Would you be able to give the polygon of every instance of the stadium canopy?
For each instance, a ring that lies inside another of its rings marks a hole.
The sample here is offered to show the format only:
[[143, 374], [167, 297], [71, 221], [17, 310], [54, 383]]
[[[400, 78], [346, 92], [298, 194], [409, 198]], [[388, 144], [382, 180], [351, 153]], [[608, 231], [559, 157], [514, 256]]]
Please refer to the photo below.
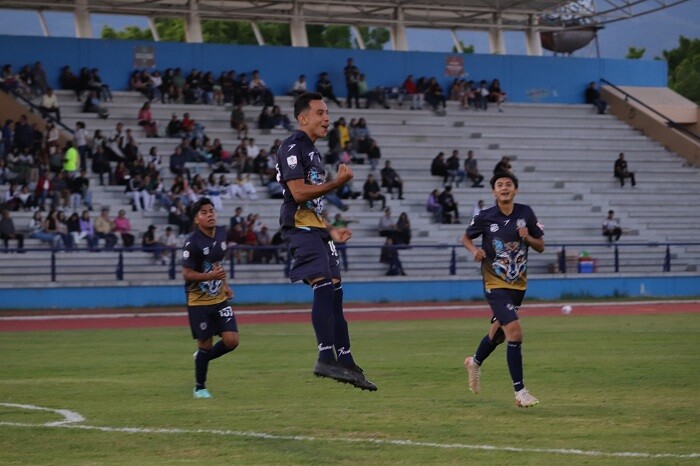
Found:
[[153, 22], [155, 18], [183, 18], [185, 22], [186, 41], [195, 43], [203, 41], [201, 19], [212, 19], [250, 22], [259, 44], [264, 45], [264, 40], [257, 25], [261, 22], [277, 22], [290, 24], [292, 46], [308, 47], [305, 24], [341, 24], [350, 26], [360, 47], [365, 48], [357, 27], [362, 26], [389, 28], [393, 50], [409, 50], [405, 28], [423, 28], [449, 30], [457, 49], [461, 52], [461, 45], [456, 34], [457, 30], [488, 31], [491, 53], [505, 54], [504, 31], [524, 32], [528, 55], [542, 55], [540, 32], [557, 31], [629, 18], [668, 7], [688, 0], [604, 0], [605, 10], [596, 12], [594, 0], [302, 0], [23, 0], [0, 0], [0, 8], [31, 10], [37, 11], [44, 31], [48, 35], [43, 15], [44, 11], [69, 11], [74, 12], [77, 38], [91, 38], [90, 13], [145, 16], [149, 18], [154, 39], [159, 39]]

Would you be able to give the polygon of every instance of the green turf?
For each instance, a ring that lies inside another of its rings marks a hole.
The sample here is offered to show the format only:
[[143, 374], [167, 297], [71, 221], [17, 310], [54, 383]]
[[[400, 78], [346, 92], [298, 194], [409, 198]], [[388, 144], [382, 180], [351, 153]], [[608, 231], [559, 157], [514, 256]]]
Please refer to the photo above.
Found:
[[[487, 328], [485, 320], [460, 320], [351, 323], [355, 357], [379, 388], [374, 394], [311, 375], [315, 344], [310, 324], [244, 325], [239, 350], [211, 363], [208, 386], [215, 398], [208, 400], [191, 399], [194, 346], [187, 328], [46, 332], [0, 334], [0, 401], [76, 411], [84, 416], [86, 426], [245, 431], [306, 438], [298, 440], [208, 433], [122, 432], [43, 427], [0, 427], [0, 464], [333, 464], [505, 464], [697, 464], [700, 458], [658, 458], [596, 457], [540, 452], [511, 452], [507, 447], [685, 455], [699, 452], [700, 433], [697, 388], [700, 383], [700, 314], [662, 316], [526, 317], [523, 321], [525, 336], [524, 354], [526, 383], [542, 404], [527, 410], [516, 410], [502, 346], [491, 356], [482, 370], [482, 395], [470, 394], [461, 361], [473, 350]], [[0, 406], [0, 421], [37, 424], [58, 420], [57, 415]], [[347, 439], [408, 440], [446, 445], [495, 446], [496, 450], [374, 443]]]

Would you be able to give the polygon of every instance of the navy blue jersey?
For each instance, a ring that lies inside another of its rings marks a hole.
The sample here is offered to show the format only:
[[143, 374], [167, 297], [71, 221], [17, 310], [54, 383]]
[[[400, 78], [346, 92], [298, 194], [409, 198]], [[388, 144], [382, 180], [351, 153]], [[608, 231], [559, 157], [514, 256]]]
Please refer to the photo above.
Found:
[[[226, 228], [222, 226], [216, 226], [214, 238], [205, 235], [198, 227], [186, 240], [183, 248], [182, 259], [182, 266], [201, 273], [209, 272], [222, 263], [226, 253]], [[210, 280], [208, 281], [186, 281], [185, 286], [188, 306], [200, 306], [220, 303], [227, 300], [223, 288], [223, 280]]]
[[527, 265], [528, 245], [519, 237], [518, 228], [526, 226], [530, 236], [540, 239], [544, 234], [532, 209], [527, 205], [514, 203], [513, 213], [507, 216], [502, 213], [497, 206], [481, 210], [472, 220], [466, 230], [466, 235], [472, 240], [483, 235], [482, 247], [486, 255], [481, 265], [485, 289], [506, 288], [521, 290], [525, 290], [527, 280], [526, 275]]
[[305, 202], [300, 204], [295, 201], [286, 183], [291, 180], [303, 179], [305, 184], [317, 185], [324, 184], [326, 177], [322, 156], [306, 133], [297, 129], [293, 134], [283, 141], [277, 152], [277, 179], [283, 188], [283, 203], [280, 210], [280, 225], [284, 227], [326, 228], [322, 218], [323, 206], [323, 196]]

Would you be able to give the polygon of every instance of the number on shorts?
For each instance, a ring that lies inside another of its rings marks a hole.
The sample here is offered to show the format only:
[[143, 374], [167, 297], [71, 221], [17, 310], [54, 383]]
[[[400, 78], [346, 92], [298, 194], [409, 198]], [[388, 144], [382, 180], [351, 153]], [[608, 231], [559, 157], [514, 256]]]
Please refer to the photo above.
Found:
[[231, 306], [229, 306], [219, 310], [220, 317], [231, 317], [233, 316], [233, 312]]
[[338, 254], [334, 243], [331, 239], [328, 243], [330, 249], [333, 256], [338, 256]]

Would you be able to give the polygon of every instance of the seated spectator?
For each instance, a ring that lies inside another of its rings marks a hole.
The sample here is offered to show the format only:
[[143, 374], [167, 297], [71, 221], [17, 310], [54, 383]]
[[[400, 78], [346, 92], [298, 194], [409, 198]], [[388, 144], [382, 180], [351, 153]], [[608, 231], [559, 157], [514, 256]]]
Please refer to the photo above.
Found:
[[257, 263], [266, 263], [264, 264], [272, 263], [275, 259], [275, 254], [276, 250], [272, 246], [271, 236], [270, 235], [267, 226], [262, 226], [260, 230], [256, 234], [257, 246], [262, 247], [255, 250], [256, 256], [254, 260]]
[[192, 224], [187, 208], [179, 197], [174, 200], [172, 207], [170, 207], [168, 217], [168, 223], [172, 224], [178, 227], [178, 235], [185, 235], [190, 232]]
[[258, 117], [258, 129], [267, 130], [273, 129], [276, 126], [269, 107], [264, 105]]
[[241, 261], [241, 250], [240, 246], [244, 246], [246, 243], [246, 237], [244, 229], [245, 222], [240, 222], [230, 227], [227, 232], [226, 243], [227, 241], [227, 246], [233, 256], [232, 261], [235, 257], [235, 262], [240, 265]]
[[249, 91], [253, 101], [253, 105], [274, 106], [274, 96], [271, 90], [267, 86], [263, 79], [261, 78], [258, 70], [253, 70], [249, 86]]
[[172, 174], [185, 177], [189, 181], [191, 180], [191, 176], [190, 171], [186, 166], [186, 159], [181, 146], [176, 146], [173, 153], [170, 157], [169, 168]]
[[80, 94], [77, 76], [73, 73], [69, 66], [65, 66], [61, 68], [61, 72], [59, 78], [59, 83], [60, 89], [73, 91], [75, 93], [77, 101], [80, 101]]
[[470, 107], [474, 107], [474, 109], [477, 109], [477, 90], [475, 86], [474, 81], [470, 80], [464, 83], [462, 91], [460, 95], [460, 102], [461, 108], [468, 110]]
[[89, 187], [89, 181], [86, 170], [82, 169], [79, 175], [74, 178], [71, 182], [71, 204], [74, 209], [79, 209], [84, 204], [89, 210], [93, 210], [92, 203], [92, 192]]
[[488, 101], [489, 91], [485, 80], [481, 80], [479, 86], [475, 92], [475, 107], [478, 111], [480, 109], [486, 111], [488, 108]]
[[175, 235], [171, 226], [167, 226], [163, 235], [161, 235], [158, 241], [162, 245], [163, 249], [161, 256], [162, 261], [167, 261], [173, 257], [173, 253], [177, 250], [180, 243], [179, 242], [176, 235]]
[[457, 149], [454, 149], [450, 157], [446, 161], [448, 175], [448, 179], [450, 183], [455, 183], [456, 187], [459, 187], [460, 183], [465, 179], [466, 172], [460, 168], [459, 152]]
[[150, 101], [153, 99], [153, 93], [150, 84], [150, 78], [145, 70], [134, 70], [131, 74], [129, 80], [129, 89], [132, 91], [136, 91], [142, 94]]
[[390, 276], [406, 275], [401, 263], [398, 250], [394, 245], [392, 237], [387, 237], [384, 245], [381, 249], [380, 256], [380, 262], [389, 265], [389, 267], [385, 275]]
[[606, 218], [603, 222], [602, 227], [602, 234], [607, 237], [609, 243], [615, 242], [619, 240], [622, 234], [622, 230], [618, 220], [614, 218], [614, 210], [609, 210]]
[[379, 147], [373, 138], [370, 143], [370, 146], [367, 152], [367, 157], [369, 161], [371, 170], [373, 171], [375, 170], [379, 160], [381, 157], [381, 152]]
[[248, 138], [248, 126], [245, 119], [245, 115], [242, 108], [242, 104], [238, 102], [234, 107], [231, 113], [230, 122], [231, 128], [237, 132], [237, 139], [241, 140], [241, 135], [242, 133], [244, 138]]
[[282, 113], [280, 107], [276, 104], [272, 109], [271, 116], [274, 124], [274, 128], [281, 129], [285, 129], [288, 131], [293, 131], [294, 127], [291, 123], [289, 117], [285, 114]]
[[512, 167], [510, 164], [510, 157], [506, 156], [503, 156], [501, 160], [495, 165], [493, 172], [494, 174], [499, 173], [511, 173], [512, 171]]
[[79, 220], [80, 231], [78, 237], [75, 241], [76, 244], [78, 244], [80, 239], [85, 238], [87, 241], [89, 249], [93, 250], [97, 247], [99, 239], [96, 234], [92, 220], [91, 220], [89, 211], [84, 210]]
[[95, 220], [94, 225], [95, 233], [98, 238], [105, 240], [105, 248], [112, 248], [117, 244], [118, 238], [115, 232], [115, 224], [109, 217], [109, 207], [102, 207], [100, 216]]
[[382, 187], [386, 187], [393, 200], [393, 189], [396, 188], [398, 189], [398, 195], [400, 200], [404, 200], [403, 193], [403, 182], [400, 176], [391, 166], [391, 163], [388, 159], [385, 163], [385, 167], [380, 171], [382, 182]]
[[426, 211], [433, 213], [433, 219], [435, 223], [442, 223], [443, 215], [443, 208], [438, 199], [439, 195], [439, 191], [436, 189], [434, 189], [429, 196], [426, 205]]
[[44, 231], [54, 235], [54, 239], [51, 246], [55, 249], [61, 248], [72, 249], [74, 244], [72, 236], [68, 232], [63, 212], [52, 209], [48, 214], [44, 224]]
[[467, 176], [473, 183], [471, 187], [475, 187], [479, 188], [484, 186], [480, 182], [482, 182], [484, 178], [480, 173], [478, 169], [478, 165], [477, 161], [474, 157], [474, 154], [472, 150], [468, 150], [467, 157], [464, 164], [464, 170]]
[[305, 75], [301, 74], [298, 78], [294, 83], [292, 87], [289, 91], [288, 94], [296, 98], [303, 93], [307, 92], [307, 84]]
[[7, 166], [7, 162], [4, 158], [0, 157], [0, 186], [13, 181], [17, 178], [18, 174]]
[[316, 89], [323, 97], [332, 101], [339, 107], [342, 107], [342, 105], [335, 95], [333, 90], [333, 86], [329, 79], [328, 73], [322, 72], [319, 77], [319, 79], [317, 82]]
[[360, 97], [366, 98], [365, 108], [370, 108], [375, 102], [381, 105], [386, 109], [390, 108], [386, 101], [386, 95], [384, 90], [382, 87], [378, 86], [374, 88], [369, 88], [366, 79], [365, 74], [360, 73], [358, 79], [357, 84]]
[[443, 185], [446, 184], [449, 177], [448, 168], [445, 159], [445, 155], [443, 152], [439, 152], [433, 160], [431, 164], [431, 168], [430, 171], [432, 176], [439, 176], [443, 178]]
[[98, 92], [93, 90], [89, 94], [85, 101], [83, 108], [83, 113], [96, 113], [101, 118], [106, 120], [109, 116], [109, 112], [106, 108], [102, 106], [102, 102], [99, 97]]
[[157, 122], [153, 119], [149, 101], [144, 103], [138, 113], [137, 119], [138, 125], [143, 127], [145, 131], [147, 137], [158, 137], [158, 127]]
[[18, 252], [23, 252], [24, 244], [24, 235], [16, 231], [14, 223], [9, 210], [4, 208], [2, 211], [2, 216], [0, 219], [0, 239], [3, 240], [5, 252], [8, 252], [9, 248], [9, 240], [16, 240], [17, 244]]
[[28, 224], [29, 238], [36, 239], [49, 244], [55, 249], [57, 248], [60, 240], [60, 238], [57, 234], [46, 231], [45, 228], [46, 222], [42, 219], [42, 215], [40, 211], [35, 211]]
[[425, 92], [425, 101], [430, 105], [433, 110], [437, 112], [441, 107], [443, 111], [446, 109], [446, 97], [443, 91], [436, 78], [432, 77], [429, 82], [427, 89]]
[[123, 245], [125, 247], [132, 247], [134, 244], [135, 238], [133, 234], [131, 234], [132, 227], [130, 221], [126, 216], [126, 212], [124, 209], [120, 209], [117, 216], [114, 220], [114, 233], [115, 233], [121, 236]]
[[143, 233], [142, 240], [142, 248], [147, 251], [151, 252], [155, 261], [165, 265], [166, 261], [162, 256], [164, 249], [163, 245], [156, 239], [156, 225], [149, 225], [148, 229]]
[[454, 223], [458, 224], [459, 222], [460, 224], [459, 217], [458, 205], [451, 192], [451, 186], [447, 185], [443, 192], [439, 195], [438, 199], [443, 209], [443, 218], [442, 223], [447, 224]]
[[48, 87], [41, 99], [41, 103], [39, 109], [42, 113], [42, 117], [46, 118], [48, 114], [54, 114], [57, 121], [61, 121], [60, 110], [57, 98], [52, 88]]
[[491, 84], [488, 88], [489, 93], [487, 97], [487, 100], [492, 103], [496, 103], [498, 111], [502, 112], [501, 104], [505, 101], [506, 93], [502, 89], [500, 85], [500, 81], [498, 79], [494, 79]]
[[365, 118], [362, 117], [357, 120], [357, 123], [351, 131], [351, 138], [353, 142], [355, 149], [358, 153], [366, 154], [370, 150], [372, 140], [370, 132], [367, 126]]
[[107, 102], [107, 101], [112, 102], [113, 100], [112, 94], [109, 85], [103, 82], [99, 74], [99, 68], [92, 68], [89, 73], [90, 75], [89, 86], [93, 89], [97, 90], [102, 101]]
[[250, 180], [247, 174], [240, 172], [237, 175], [237, 176], [235, 181], [229, 185], [229, 195], [231, 198], [250, 199], [256, 199], [258, 198], [256, 190], [254, 186]]
[[394, 240], [394, 244], [398, 244], [400, 236], [396, 225], [391, 215], [391, 209], [388, 207], [384, 209], [384, 216], [381, 217], [379, 221], [378, 230], [379, 236], [386, 237], [390, 237]]
[[363, 189], [363, 199], [366, 199], [368, 201], [370, 210], [372, 210], [374, 206], [374, 202], [381, 201], [381, 207], [383, 211], [386, 206], [386, 197], [382, 194], [379, 185], [375, 179], [373, 174], [367, 174], [367, 179], [364, 184]]
[[598, 90], [595, 82], [591, 81], [585, 91], [584, 96], [586, 104], [591, 104], [597, 108], [599, 114], [604, 114], [607, 107], [607, 103], [601, 99], [600, 93]]
[[[411, 99], [411, 103], [410, 110], [418, 109], [422, 109], [424, 104], [424, 94], [418, 91], [418, 89], [414, 80], [413, 75], [408, 75], [402, 85], [405, 95]], [[401, 107], [402, 103], [399, 104]]]
[[396, 244], [409, 245], [411, 240], [412, 234], [410, 221], [406, 212], [402, 212], [399, 216], [396, 223], [397, 236], [397, 240]]
[[177, 113], [172, 113], [171, 118], [166, 127], [166, 133], [167, 137], [175, 138], [179, 138], [181, 139], [184, 135], [182, 128], [182, 123], [178, 118]]
[[615, 162], [614, 167], [614, 176], [619, 179], [621, 187], [624, 187], [626, 177], [630, 179], [632, 187], [636, 187], [635, 173], [629, 171], [626, 160], [624, 158], [624, 153], [620, 152], [618, 158]]
[[484, 208], [484, 201], [482, 200], [478, 200], [475, 204], [473, 208], [472, 215], [472, 217], [474, 217], [480, 213]]

